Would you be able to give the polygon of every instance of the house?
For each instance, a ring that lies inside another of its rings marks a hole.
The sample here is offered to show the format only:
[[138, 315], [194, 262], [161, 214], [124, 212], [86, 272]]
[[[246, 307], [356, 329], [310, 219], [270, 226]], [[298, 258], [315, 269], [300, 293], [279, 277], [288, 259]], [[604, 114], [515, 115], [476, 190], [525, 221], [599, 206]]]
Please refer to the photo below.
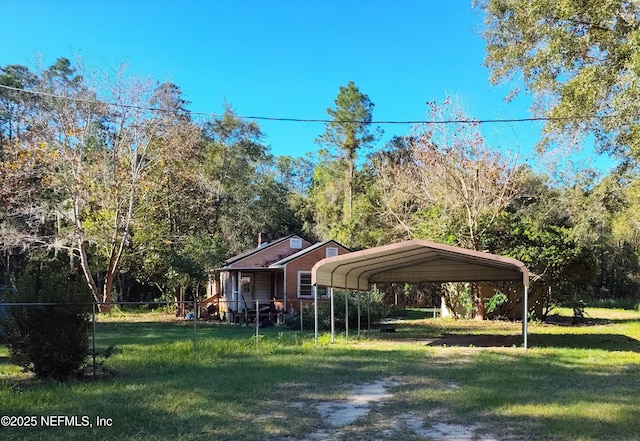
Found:
[[257, 303], [260, 310], [284, 312], [298, 311], [305, 306], [313, 303], [313, 294], [311, 280], [311, 270], [316, 263], [324, 258], [350, 253], [348, 249], [334, 240], [330, 240], [313, 244], [297, 235], [291, 235], [271, 241], [266, 234], [262, 233], [258, 236], [258, 247], [229, 259], [215, 272], [219, 274], [210, 284], [209, 293], [211, 298], [217, 298], [221, 317], [230, 321], [242, 321], [250, 314], [255, 312]]

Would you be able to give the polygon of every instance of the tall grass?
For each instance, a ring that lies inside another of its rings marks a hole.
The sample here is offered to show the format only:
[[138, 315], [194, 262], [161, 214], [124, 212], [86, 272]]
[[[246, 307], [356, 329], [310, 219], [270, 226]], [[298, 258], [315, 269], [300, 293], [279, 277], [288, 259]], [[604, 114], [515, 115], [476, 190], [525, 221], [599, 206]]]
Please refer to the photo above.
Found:
[[95, 378], [64, 383], [34, 381], [10, 364], [6, 350], [0, 348], [0, 415], [73, 415], [108, 418], [114, 422], [111, 427], [0, 428], [0, 440], [79, 440], [92, 439], [145, 440], [170, 439], [180, 440], [225, 439], [229, 440], [304, 439], [319, 429], [330, 430], [315, 407], [319, 401], [342, 398], [353, 385], [390, 377], [397, 377], [393, 398], [377, 405], [371, 415], [333, 435], [338, 439], [375, 439], [418, 438], [414, 428], [396, 426], [408, 415], [419, 415], [426, 426], [439, 422], [474, 425], [500, 439], [563, 440], [638, 439], [640, 400], [640, 325], [637, 311], [586, 310], [591, 317], [608, 313], [608, 318], [579, 326], [532, 324], [530, 330], [531, 348], [525, 353], [521, 347], [431, 346], [442, 337], [518, 337], [519, 323], [417, 319], [399, 325], [396, 333], [360, 340], [339, 338], [332, 346], [328, 335], [323, 335], [316, 349], [312, 335], [275, 328], [263, 329], [256, 346], [255, 329], [229, 326], [197, 325], [197, 352], [194, 358], [193, 324], [162, 322], [108, 320], [97, 323], [98, 347], [116, 346], [114, 354], [104, 363], [108, 372]]

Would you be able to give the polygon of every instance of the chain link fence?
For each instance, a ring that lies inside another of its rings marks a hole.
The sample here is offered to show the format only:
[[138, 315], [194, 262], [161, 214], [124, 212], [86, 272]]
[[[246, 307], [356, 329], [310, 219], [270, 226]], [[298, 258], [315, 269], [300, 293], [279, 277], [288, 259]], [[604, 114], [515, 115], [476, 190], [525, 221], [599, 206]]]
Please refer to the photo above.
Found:
[[[192, 325], [193, 358], [196, 363], [198, 355], [198, 330], [206, 323], [217, 323], [248, 328], [255, 327], [255, 343], [258, 350], [262, 329], [274, 326], [302, 332], [314, 330], [315, 315], [318, 310], [307, 301], [300, 300], [294, 307], [289, 301], [290, 311], [275, 309], [272, 302], [256, 300], [243, 302], [240, 307], [237, 301], [233, 302], [222, 300], [207, 303], [195, 301], [111, 302], [107, 303], [91, 302], [62, 303], [58, 302], [19, 302], [19, 296], [6, 296], [7, 289], [0, 300], [0, 343], [3, 343], [3, 335], [2, 322], [10, 319], [12, 308], [82, 308], [88, 317], [90, 369], [95, 376], [101, 351], [98, 347], [100, 323], [112, 321], [135, 321], [137, 314], [144, 315], [144, 320], [162, 322], [173, 321]], [[318, 303], [326, 312], [330, 306], [330, 299], [319, 299]], [[349, 336], [348, 320], [343, 320], [345, 335]], [[358, 337], [360, 334], [360, 315], [358, 321]], [[323, 329], [328, 329], [328, 322], [322, 325]], [[370, 319], [367, 326], [370, 332]], [[347, 309], [343, 314], [349, 314]], [[54, 328], [50, 332], [57, 332]]]

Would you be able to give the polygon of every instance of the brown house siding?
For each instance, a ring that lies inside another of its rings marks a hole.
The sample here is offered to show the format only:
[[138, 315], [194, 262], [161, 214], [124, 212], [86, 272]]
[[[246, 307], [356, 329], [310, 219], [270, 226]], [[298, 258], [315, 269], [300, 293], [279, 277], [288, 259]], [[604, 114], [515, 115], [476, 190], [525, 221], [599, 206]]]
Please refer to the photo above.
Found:
[[338, 248], [338, 255], [346, 254], [350, 251], [334, 242], [329, 242], [329, 243], [298, 258], [287, 264], [286, 269], [286, 293], [290, 301], [291, 300], [298, 300], [298, 271], [306, 271], [310, 272], [315, 264], [326, 257], [326, 248]]

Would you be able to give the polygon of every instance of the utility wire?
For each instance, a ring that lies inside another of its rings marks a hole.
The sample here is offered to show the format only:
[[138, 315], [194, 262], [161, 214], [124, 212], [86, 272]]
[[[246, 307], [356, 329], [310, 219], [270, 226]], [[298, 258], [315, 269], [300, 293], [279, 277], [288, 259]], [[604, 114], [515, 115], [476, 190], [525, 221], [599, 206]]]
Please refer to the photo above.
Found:
[[[239, 119], [304, 123], [343, 123], [389, 125], [430, 124], [469, 124], [473, 125], [499, 123], [537, 122], [552, 121], [581, 120], [593, 118], [606, 118], [613, 117], [616, 115], [601, 115], [557, 117], [532, 117], [505, 119], [455, 119], [433, 120], [406, 120], [402, 121], [384, 120], [365, 122], [357, 120], [337, 120], [258, 116], [246, 116], [236, 115]], [[219, 117], [223, 116], [223, 113], [213, 113], [184, 110], [178, 111], [165, 109], [132, 105], [111, 103], [74, 97], [65, 96], [39, 91], [35, 91], [18, 88], [0, 84], [0, 88], [13, 91], [48, 97], [56, 99], [79, 102], [89, 104], [105, 105], [140, 110], [172, 114], [178, 115], [182, 114], [198, 116]]]

